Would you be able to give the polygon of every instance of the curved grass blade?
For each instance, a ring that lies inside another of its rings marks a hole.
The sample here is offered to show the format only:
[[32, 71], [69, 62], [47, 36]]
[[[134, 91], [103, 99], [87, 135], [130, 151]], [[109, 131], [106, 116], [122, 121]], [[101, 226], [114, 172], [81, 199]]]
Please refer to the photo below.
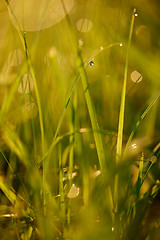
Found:
[[131, 141], [135, 133], [141, 122], [145, 117], [151, 109], [160, 96], [160, 94], [158, 94], [149, 105], [143, 113], [140, 118], [137, 122], [130, 135], [125, 148], [124, 152], [124, 156], [125, 156], [129, 147]]
[[7, 7], [9, 11], [12, 15], [14, 19], [18, 29], [19, 29], [18, 33], [22, 43], [24, 50], [26, 54], [26, 58], [28, 66], [29, 66], [30, 70], [33, 80], [35, 88], [35, 91], [38, 108], [39, 114], [40, 127], [41, 133], [42, 151], [42, 157], [44, 154], [44, 130], [43, 117], [41, 103], [39, 91], [36, 77], [34, 69], [32, 63], [31, 58], [27, 44], [26, 38], [25, 36], [25, 32], [22, 31], [19, 25], [15, 15], [12, 9], [9, 5], [8, 1], [4, 0], [3, 0]]

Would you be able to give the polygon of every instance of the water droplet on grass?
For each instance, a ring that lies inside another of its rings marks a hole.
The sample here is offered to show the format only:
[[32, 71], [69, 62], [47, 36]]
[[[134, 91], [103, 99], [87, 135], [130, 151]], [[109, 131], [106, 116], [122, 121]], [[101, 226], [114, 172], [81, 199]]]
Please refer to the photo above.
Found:
[[94, 64], [94, 62], [92, 61], [90, 61], [90, 66], [93, 66]]
[[84, 43], [82, 39], [79, 39], [78, 42], [79, 45], [82, 46], [83, 46]]
[[137, 148], [137, 145], [136, 144], [132, 144], [132, 148], [135, 149]]

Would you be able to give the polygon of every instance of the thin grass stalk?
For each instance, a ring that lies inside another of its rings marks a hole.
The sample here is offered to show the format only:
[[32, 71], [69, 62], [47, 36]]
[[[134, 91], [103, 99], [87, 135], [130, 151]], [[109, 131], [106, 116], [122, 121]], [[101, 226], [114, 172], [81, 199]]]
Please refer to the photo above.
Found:
[[148, 106], [139, 119], [135, 125], [135, 126], [132, 131], [127, 142], [124, 152], [124, 157], [126, 156], [128, 149], [132, 139], [135, 134], [137, 129], [139, 126], [141, 122], [145, 117], [154, 105], [160, 96], [160, 94], [158, 94]]
[[35, 91], [37, 102], [39, 114], [40, 127], [41, 133], [42, 150], [42, 154], [43, 156], [45, 151], [44, 146], [44, 130], [43, 117], [41, 103], [39, 91], [36, 77], [35, 73], [31, 59], [31, 58], [27, 44], [25, 33], [25, 32], [22, 31], [12, 9], [9, 5], [8, 1], [4, 0], [3, 0], [7, 7], [10, 13], [12, 14], [15, 21], [18, 29], [19, 29], [18, 32], [20, 38], [25, 52], [26, 53], [26, 57], [27, 63], [30, 69], [30, 70], [33, 80], [35, 88]]
[[[72, 135], [71, 135], [69, 139], [71, 148], [70, 146], [69, 159], [69, 169], [68, 173], [69, 179], [69, 189], [71, 189], [72, 183], [73, 163], [74, 165], [74, 150], [75, 138], [75, 134], [74, 134]], [[71, 110], [71, 114], [70, 129], [71, 132], [75, 132], [75, 113], [77, 109], [77, 91], [75, 91], [74, 94], [72, 106]], [[71, 201], [69, 198], [68, 208], [67, 219], [68, 225], [70, 224], [71, 220]]]
[[105, 166], [105, 157], [103, 145], [101, 135], [102, 134], [98, 133], [99, 129], [98, 121], [97, 120], [96, 113], [90, 90], [88, 81], [87, 76], [82, 58], [78, 47], [77, 40], [73, 31], [72, 25], [69, 17], [66, 10], [64, 1], [62, 0], [61, 0], [63, 7], [64, 10], [66, 14], [66, 18], [70, 31], [72, 44], [76, 54], [77, 54], [77, 62], [78, 68], [81, 78], [83, 89], [85, 96], [87, 106], [89, 113], [90, 118], [93, 130], [95, 130], [94, 135], [95, 142], [98, 156], [100, 167], [102, 170]]
[[136, 9], [134, 9], [132, 15], [130, 28], [128, 44], [127, 49], [126, 62], [125, 66], [124, 79], [122, 91], [121, 100], [120, 110], [119, 119], [118, 131], [117, 142], [116, 162], [117, 163], [118, 163], [121, 156], [122, 150], [123, 131], [124, 125], [124, 121], [125, 105], [126, 91], [127, 79], [128, 69], [129, 55], [131, 43], [132, 36], [133, 30], [136, 11]]
[[62, 220], [62, 226], [63, 224], [62, 228], [64, 231], [65, 221], [65, 202], [64, 197], [63, 182], [63, 173], [62, 158], [62, 148], [61, 143], [59, 143], [58, 148], [59, 165], [59, 188], [60, 204], [60, 216]]
[[[118, 164], [120, 160], [122, 152], [123, 131], [124, 125], [125, 104], [126, 94], [127, 77], [128, 71], [129, 55], [131, 44], [132, 34], [133, 32], [134, 22], [136, 14], [136, 9], [134, 9], [132, 13], [132, 15], [130, 27], [128, 43], [127, 50], [126, 60], [124, 76], [124, 80], [122, 89], [121, 100], [119, 118], [118, 130], [117, 141], [116, 159], [116, 164]], [[118, 208], [118, 175], [115, 176], [114, 193], [114, 203], [115, 213], [117, 212]]]

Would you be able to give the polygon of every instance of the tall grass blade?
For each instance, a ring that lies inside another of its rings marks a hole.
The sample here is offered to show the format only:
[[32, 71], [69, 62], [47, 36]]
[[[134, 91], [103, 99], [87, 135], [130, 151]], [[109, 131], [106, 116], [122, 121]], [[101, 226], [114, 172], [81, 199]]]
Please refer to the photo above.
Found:
[[132, 15], [130, 28], [128, 44], [127, 49], [126, 63], [125, 66], [124, 79], [122, 91], [121, 100], [120, 110], [119, 119], [118, 131], [117, 142], [117, 147], [116, 162], [118, 163], [119, 160], [121, 156], [122, 150], [123, 131], [124, 125], [124, 120], [125, 106], [126, 90], [127, 80], [128, 66], [129, 58], [129, 54], [131, 43], [132, 36], [134, 24], [136, 9], [134, 9]]

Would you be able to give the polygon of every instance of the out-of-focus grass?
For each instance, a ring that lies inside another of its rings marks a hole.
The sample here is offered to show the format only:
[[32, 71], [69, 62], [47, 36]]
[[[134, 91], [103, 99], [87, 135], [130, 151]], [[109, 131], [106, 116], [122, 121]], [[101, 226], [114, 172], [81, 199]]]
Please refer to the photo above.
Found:
[[[96, 239], [157, 239], [159, 232], [159, 218], [153, 207], [158, 205], [159, 181], [159, 157], [160, 153], [159, 142], [160, 127], [159, 102], [159, 14], [158, 1], [115, 1], [64, 1], [65, 9], [59, 5], [46, 7], [39, 3], [36, 11], [30, 7], [28, 18], [26, 14], [30, 1], [24, 4], [24, 18], [18, 17], [16, 5], [11, 1], [0, 0], [0, 141], [0, 230], [2, 239]], [[134, 23], [132, 36], [128, 42], [132, 12], [135, 7], [138, 15]], [[142, 81], [131, 78], [133, 71], [139, 72], [142, 76]], [[63, 11], [61, 21], [55, 23], [54, 16], [60, 17], [59, 11]], [[119, 111], [124, 115], [124, 122], [119, 120]], [[116, 143], [120, 135], [117, 124], [121, 125], [121, 139]], [[121, 95], [125, 73], [125, 91]], [[121, 96], [125, 104], [120, 111]], [[38, 23], [33, 20], [36, 16], [41, 19]], [[115, 176], [118, 176], [118, 185], [115, 184]], [[69, 11], [69, 15], [65, 17], [65, 11]], [[127, 54], [127, 44], [131, 47]], [[125, 71], [126, 57], [128, 67]], [[55, 3], [61, 4], [61, 0]], [[13, 14], [15, 19], [13, 24]]]

